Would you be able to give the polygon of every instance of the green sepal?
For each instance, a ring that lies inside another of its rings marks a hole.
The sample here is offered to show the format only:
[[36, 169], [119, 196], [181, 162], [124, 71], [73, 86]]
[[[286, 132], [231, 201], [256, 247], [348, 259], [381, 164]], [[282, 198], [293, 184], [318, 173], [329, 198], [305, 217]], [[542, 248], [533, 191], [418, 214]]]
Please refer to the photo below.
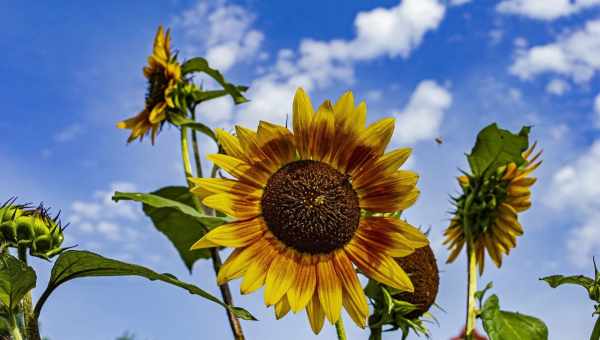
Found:
[[490, 340], [548, 340], [548, 331], [547, 327], [542, 320], [534, 317], [518, 313], [500, 310], [499, 301], [498, 297], [494, 294], [489, 297], [485, 302], [479, 316], [482, 320], [483, 326]]
[[159, 274], [148, 268], [139, 265], [131, 264], [104, 257], [88, 251], [81, 251], [69, 250], [60, 255], [53, 266], [47, 288], [42, 294], [35, 307], [34, 312], [36, 317], [39, 317], [43, 306], [52, 292], [61, 285], [76, 278], [95, 277], [132, 276], [144, 277], [152, 281], [160, 281], [185, 289], [191, 294], [196, 295], [220, 305], [232, 311], [238, 317], [245, 320], [256, 320], [250, 313], [242, 308], [230, 306], [224, 303], [220, 300], [209, 293], [194, 285], [178, 280], [174, 275], [167, 273]]
[[477, 137], [476, 143], [471, 152], [467, 157], [473, 176], [482, 176], [493, 173], [497, 168], [513, 162], [518, 166], [522, 165], [526, 161], [521, 154], [527, 150], [529, 144], [528, 139], [531, 127], [525, 126], [516, 134], [511, 133], [510, 131], [499, 128], [496, 123], [489, 125], [480, 131]]
[[[190, 250], [190, 247], [197, 241], [204, 236], [207, 231], [227, 221], [227, 219], [211, 220], [211, 223], [202, 223], [176, 209], [170, 208], [157, 208], [147, 204], [143, 204], [143, 211], [152, 221], [156, 229], [165, 235], [177, 250], [183, 262], [191, 273], [193, 265], [197, 260], [202, 259], [210, 258], [210, 250], [206, 249]], [[152, 192], [153, 195], [176, 201], [191, 207], [193, 206], [192, 196], [187, 187], [177, 186], [168, 186]]]
[[234, 100], [235, 104], [239, 104], [244, 103], [248, 101], [242, 94], [240, 90], [246, 87], [239, 87], [232, 84], [226, 81], [221, 73], [217, 70], [210, 67], [207, 60], [198, 56], [197, 58], [193, 58], [187, 61], [183, 64], [181, 69], [184, 76], [185, 75], [195, 72], [205, 73], [219, 83], [223, 88]]

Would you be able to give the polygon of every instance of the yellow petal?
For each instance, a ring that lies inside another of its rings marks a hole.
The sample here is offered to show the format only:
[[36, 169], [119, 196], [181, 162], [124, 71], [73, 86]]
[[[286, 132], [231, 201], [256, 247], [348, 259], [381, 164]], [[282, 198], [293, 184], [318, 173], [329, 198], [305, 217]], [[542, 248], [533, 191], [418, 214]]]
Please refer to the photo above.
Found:
[[408, 276], [392, 257], [386, 254], [371, 251], [357, 239], [353, 239], [345, 248], [347, 255], [357, 267], [369, 277], [381, 283], [403, 291], [413, 292], [414, 288]]
[[379, 179], [365, 187], [355, 189], [359, 197], [360, 208], [376, 212], [392, 212], [402, 210], [405, 206], [405, 201], [408, 194], [413, 192], [419, 177], [415, 172], [409, 171], [398, 171], [378, 177]]
[[212, 230], [203, 237], [213, 243], [226, 247], [232, 247], [237, 248], [247, 246], [254, 242], [259, 238], [268, 230], [261, 216], [252, 219], [233, 222], [231, 223], [222, 225]]
[[189, 178], [189, 181], [195, 185], [190, 191], [195, 194], [205, 197], [211, 194], [225, 193], [238, 196], [242, 199], [251, 200], [260, 199], [263, 193], [262, 189], [245, 184], [235, 180], [219, 178]]
[[288, 298], [284, 295], [279, 302], [275, 304], [275, 311], [276, 319], [278, 320], [285, 316], [290, 310], [290, 306], [288, 300]]
[[313, 297], [316, 285], [316, 271], [314, 255], [302, 254], [299, 261], [298, 268], [294, 281], [287, 294], [292, 311], [295, 313], [306, 307], [312, 297]]
[[233, 279], [241, 277], [246, 271], [249, 265], [256, 256], [267, 248], [270, 244], [264, 239], [260, 239], [260, 240], [246, 248], [236, 248], [229, 257], [223, 264], [218, 274], [217, 279], [218, 284], [221, 285]]
[[321, 330], [324, 324], [325, 316], [319, 300], [317, 290], [311, 300], [311, 302], [307, 305], [306, 310], [308, 319], [312, 329], [315, 334], [318, 334]]
[[253, 199], [249, 197], [247, 200], [238, 199], [237, 196], [229, 194], [222, 193], [220, 194], [216, 194], [206, 197], [202, 202], [204, 205], [222, 212], [228, 215], [241, 219], [246, 219], [253, 218], [261, 214], [261, 210], [260, 199]]
[[309, 157], [309, 145], [310, 135], [312, 128], [312, 121], [314, 113], [314, 110], [309, 97], [302, 88], [298, 88], [293, 101], [293, 129], [296, 142], [296, 146], [299, 152], [301, 157], [305, 159]]
[[335, 271], [332, 256], [322, 256], [321, 260], [317, 263], [317, 280], [318, 284], [317, 286], [319, 299], [324, 312], [328, 320], [333, 324], [339, 320], [342, 304], [342, 286]]
[[273, 305], [279, 301], [288, 291], [292, 285], [298, 268], [293, 258], [291, 251], [284, 251], [276, 255], [275, 255], [267, 274], [265, 291], [264, 296], [264, 301], [267, 306]]
[[215, 129], [218, 142], [223, 148], [226, 154], [232, 157], [245, 161], [247, 160], [246, 156], [242, 148], [238, 139], [224, 130], [219, 128]]
[[273, 260], [278, 254], [277, 250], [272, 247], [266, 247], [256, 258], [252, 260], [245, 273], [240, 288], [241, 294], [248, 294], [257, 290], [264, 285], [267, 273]]
[[380, 179], [388, 173], [396, 171], [408, 158], [412, 152], [412, 149], [408, 148], [400, 148], [387, 153], [378, 159], [373, 166], [367, 167], [360, 170], [353, 178], [353, 187], [357, 189], [363, 188]]
[[366, 325], [366, 320], [369, 314], [368, 304], [364, 293], [352, 264], [343, 250], [334, 252], [334, 263], [337, 274], [343, 284], [343, 304], [348, 313], [353, 320], [359, 327], [364, 328]]
[[273, 173], [278, 170], [278, 166], [272, 160], [261, 147], [259, 142], [257, 133], [251, 130], [241, 126], [236, 126], [236, 133], [242, 147], [250, 164], [262, 169], [269, 173]]
[[243, 161], [233, 157], [221, 154], [212, 154], [206, 157], [218, 166], [226, 171], [230, 174], [246, 184], [252, 185], [262, 189], [266, 184], [269, 177], [269, 174], [262, 171], [254, 167]]
[[258, 142], [261, 148], [278, 170], [282, 166], [294, 160], [296, 152], [294, 141], [294, 137], [290, 131], [285, 127], [269, 123], [264, 121], [260, 121], [257, 134], [258, 138]]
[[332, 155], [332, 145], [335, 136], [333, 108], [331, 102], [325, 101], [319, 108], [314, 118], [312, 125], [312, 129], [309, 142], [309, 147], [311, 159], [328, 162]]

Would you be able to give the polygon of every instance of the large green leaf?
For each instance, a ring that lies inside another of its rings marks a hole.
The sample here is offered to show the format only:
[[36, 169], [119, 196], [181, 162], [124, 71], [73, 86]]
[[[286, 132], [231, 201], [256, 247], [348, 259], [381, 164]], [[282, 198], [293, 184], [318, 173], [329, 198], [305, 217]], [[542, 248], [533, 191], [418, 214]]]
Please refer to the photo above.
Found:
[[203, 123], [197, 122], [191, 119], [179, 114], [171, 115], [171, 123], [177, 126], [183, 127], [187, 127], [202, 133], [211, 138], [214, 142], [218, 144], [218, 141], [216, 135], [213, 130]]
[[51, 276], [47, 287], [40, 298], [35, 308], [36, 317], [38, 317], [45, 302], [52, 292], [61, 285], [69, 281], [77, 278], [92, 277], [115, 276], [134, 276], [143, 277], [153, 281], [160, 281], [185, 289], [190, 293], [204, 298], [231, 310], [240, 318], [247, 320], [256, 320], [250, 313], [242, 308], [227, 305], [209, 293], [194, 285], [178, 280], [173, 274], [159, 274], [145, 267], [110, 259], [88, 251], [79, 251], [71, 250], [65, 252], [59, 256], [54, 265], [51, 272]]
[[[193, 265], [198, 259], [210, 257], [210, 251], [206, 249], [196, 250], [190, 250], [190, 247], [205, 234], [208, 229], [215, 227], [217, 223], [203, 224], [196, 219], [182, 213], [178, 210], [171, 208], [157, 208], [147, 204], [143, 204], [143, 209], [146, 215], [150, 217], [155, 227], [167, 237], [175, 247], [189, 271], [191, 272]], [[187, 187], [171, 186], [157, 190], [151, 194], [182, 203], [189, 206], [193, 206], [192, 196]], [[221, 218], [220, 223], [224, 223], [226, 219]]]
[[[195, 103], [199, 103], [210, 100], [229, 95], [229, 92], [225, 90], [212, 90], [204, 91], [197, 89], [191, 93], [191, 95]], [[247, 91], [249, 87], [243, 86], [236, 86], [239, 92], [243, 92]]]
[[8, 254], [3, 254], [0, 258], [0, 301], [12, 311], [16, 311], [17, 308], [22, 298], [32, 289], [36, 286], [36, 276], [35, 271], [24, 263], [13, 256]]
[[491, 295], [485, 302], [480, 315], [485, 329], [490, 340], [548, 340], [548, 330], [545, 324], [539, 319], [534, 317], [513, 312], [504, 311], [500, 310], [499, 301], [497, 295]]
[[470, 155], [467, 156], [473, 175], [478, 176], [483, 175], [486, 171], [495, 169], [511, 162], [521, 165], [525, 161], [521, 154], [528, 148], [528, 136], [530, 131], [530, 127], [523, 127], [518, 134], [514, 134], [507, 130], [498, 128], [497, 124], [493, 123], [480, 131], [477, 137], [476, 143], [472, 150]]
[[182, 73], [185, 75], [194, 72], [199, 72], [204, 73], [208, 75], [219, 83], [223, 88], [233, 99], [236, 104], [240, 104], [248, 101], [240, 92], [246, 87], [239, 87], [227, 82], [219, 71], [210, 67], [206, 59], [198, 57], [197, 58], [193, 58], [185, 62], [182, 66]]

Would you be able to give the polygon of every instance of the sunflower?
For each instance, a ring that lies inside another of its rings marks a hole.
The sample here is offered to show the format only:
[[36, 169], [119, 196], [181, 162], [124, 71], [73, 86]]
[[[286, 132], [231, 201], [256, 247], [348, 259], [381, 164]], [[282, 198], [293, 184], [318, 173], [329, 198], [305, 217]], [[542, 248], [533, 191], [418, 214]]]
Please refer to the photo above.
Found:
[[170, 96], [182, 78], [181, 73], [181, 68], [175, 57], [171, 55], [170, 46], [170, 31], [165, 32], [160, 25], [155, 37], [152, 55], [148, 59], [148, 64], [143, 70], [144, 75], [148, 81], [148, 90], [146, 96], [144, 109], [134, 117], [125, 120], [118, 123], [117, 127], [124, 129], [131, 129], [131, 133], [128, 139], [128, 143], [139, 138], [141, 141], [145, 135], [151, 130], [151, 137], [153, 145], [155, 138], [161, 126], [167, 118], [167, 109], [176, 107], [175, 106]]
[[[524, 164], [519, 167], [514, 162], [498, 169], [497, 174], [482, 186], [478, 196], [484, 198], [480, 201], [485, 201], [484, 208], [479, 211], [478, 218], [479, 225], [473, 225], [473, 244], [480, 275], [484, 269], [484, 254], [485, 250], [497, 267], [501, 267], [503, 254], [508, 255], [511, 249], [516, 247], [516, 238], [523, 234], [523, 229], [518, 220], [518, 213], [527, 210], [531, 205], [531, 194], [530, 187], [536, 182], [536, 178], [528, 176], [542, 163], [538, 159], [542, 152], [537, 153], [530, 161], [529, 159], [536, 145], [535, 144], [523, 154]], [[446, 263], [453, 262], [461, 251], [466, 241], [462, 220], [462, 216], [458, 213], [452, 219], [450, 225], [444, 233], [446, 238], [444, 243], [451, 252]], [[468, 190], [474, 179], [467, 176], [461, 176], [457, 179], [464, 190]]]
[[394, 118], [381, 119], [366, 128], [366, 104], [355, 106], [352, 92], [347, 92], [334, 104], [326, 100], [315, 113], [309, 98], [301, 88], [297, 90], [293, 103], [293, 133], [284, 127], [261, 121], [256, 132], [237, 125], [235, 136], [217, 128], [218, 139], [226, 154], [209, 155], [209, 159], [236, 179], [197, 178], [192, 180], [196, 185], [192, 191], [203, 198], [203, 204], [238, 219], [214, 229], [193, 245], [192, 249], [222, 246], [236, 248], [223, 265], [217, 276], [219, 284], [241, 277], [241, 294], [248, 294], [264, 286], [264, 301], [267, 306], [275, 306], [276, 317], [281, 318], [290, 311], [297, 312], [305, 308], [312, 329], [316, 334], [320, 331], [326, 318], [332, 323], [337, 323], [343, 306], [357, 325], [365, 328], [368, 306], [354, 266], [370, 278], [403, 291], [414, 291], [410, 279], [393, 257], [409, 256], [415, 249], [429, 244], [426, 236], [405, 221], [382, 214], [406, 209], [416, 201], [419, 191], [415, 188], [419, 176], [412, 171], [398, 170], [410, 155], [410, 149], [402, 148], [383, 154], [394, 130]]

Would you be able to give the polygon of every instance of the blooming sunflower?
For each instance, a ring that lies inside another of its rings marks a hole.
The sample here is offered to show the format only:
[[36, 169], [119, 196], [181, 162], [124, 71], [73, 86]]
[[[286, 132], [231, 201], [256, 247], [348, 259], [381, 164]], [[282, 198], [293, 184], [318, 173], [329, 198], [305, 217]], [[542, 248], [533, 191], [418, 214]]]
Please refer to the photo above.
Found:
[[131, 129], [131, 133], [128, 139], [128, 143], [139, 138], [141, 141], [145, 135], [151, 130], [151, 137], [153, 145], [155, 138], [161, 126], [167, 118], [167, 109], [175, 107], [171, 98], [171, 94], [181, 80], [181, 68], [174, 55], [173, 57], [170, 50], [170, 31], [165, 32], [160, 25], [155, 37], [152, 55], [148, 57], [148, 64], [143, 70], [144, 75], [148, 80], [148, 90], [146, 96], [144, 109], [134, 117], [125, 120], [118, 123], [117, 127], [124, 129]]
[[352, 92], [345, 93], [335, 105], [326, 100], [315, 113], [309, 98], [301, 88], [297, 90], [293, 103], [293, 133], [284, 127], [261, 121], [256, 132], [237, 126], [235, 136], [217, 129], [218, 140], [227, 154], [212, 154], [208, 158], [236, 179], [197, 178], [192, 180], [196, 185], [192, 191], [202, 197], [205, 205], [235, 217], [236, 221], [215, 228], [193, 245], [192, 249], [222, 246], [236, 248], [220, 269], [217, 279], [220, 284], [241, 277], [241, 294], [249, 294], [265, 285], [264, 300], [267, 306], [275, 305], [276, 318], [305, 309], [312, 329], [316, 334], [321, 330], [325, 317], [332, 323], [337, 323], [343, 306], [357, 325], [365, 327], [368, 314], [368, 305], [356, 273], [355, 266], [372, 279], [403, 291], [414, 291], [410, 279], [393, 257], [409, 256], [415, 249], [429, 244], [426, 235], [402, 220], [382, 214], [406, 209], [414, 203], [420, 192], [415, 188], [419, 176], [411, 171], [397, 170], [409, 157], [410, 149], [402, 148], [383, 154], [394, 130], [394, 118], [381, 119], [366, 128], [366, 104], [355, 106]]
[[[485, 250], [497, 267], [501, 267], [503, 254], [508, 255], [511, 249], [516, 247], [516, 238], [523, 234], [523, 229], [518, 220], [518, 213], [527, 210], [531, 205], [531, 193], [530, 188], [535, 182], [537, 178], [528, 176], [542, 163], [538, 159], [542, 152], [538, 152], [530, 161], [529, 158], [536, 146], [535, 144], [523, 154], [524, 164], [519, 167], [514, 163], [510, 163], [506, 166], [498, 168], [497, 175], [481, 186], [479, 196], [484, 203], [480, 205], [485, 208], [480, 210], [478, 217], [479, 225], [472, 228], [474, 249], [480, 274], [484, 271], [484, 256]], [[466, 237], [461, 214], [457, 214], [452, 219], [450, 225], [444, 233], [446, 238], [444, 243], [451, 252], [446, 263], [453, 262], [461, 251], [466, 241]], [[461, 176], [457, 179], [463, 189], [469, 190], [474, 179], [467, 176]]]

